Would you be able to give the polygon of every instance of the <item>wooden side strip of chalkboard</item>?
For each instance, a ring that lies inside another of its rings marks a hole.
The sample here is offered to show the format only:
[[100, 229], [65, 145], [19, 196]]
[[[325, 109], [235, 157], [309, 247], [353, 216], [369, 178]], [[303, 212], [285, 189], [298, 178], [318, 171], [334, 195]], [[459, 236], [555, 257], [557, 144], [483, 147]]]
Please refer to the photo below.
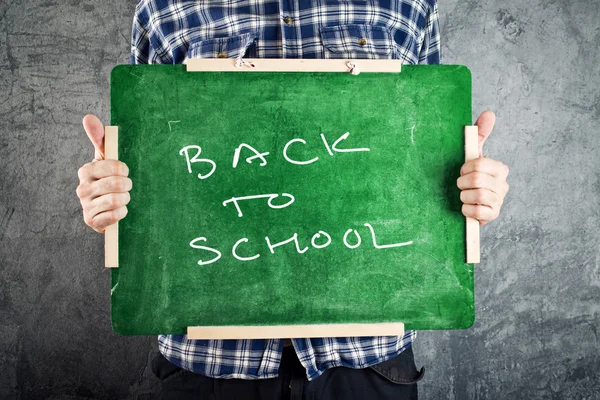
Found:
[[[105, 228], [105, 268], [118, 268], [118, 222]], [[105, 159], [111, 159], [118, 160], [118, 126], [105, 126], [105, 136], [104, 141]]]
[[[480, 227], [478, 219], [466, 217], [466, 247], [467, 263], [480, 263]], [[478, 134], [478, 126], [466, 126], [464, 131], [465, 141], [465, 162], [475, 159], [479, 157]]]
[[374, 323], [372, 324], [326, 324], [304, 325], [268, 326], [196, 326], [187, 328], [187, 335], [188, 339], [202, 340], [217, 339], [256, 339], [279, 338], [300, 338], [323, 337], [382, 336], [404, 336], [404, 323]]
[[256, 58], [243, 60], [254, 64], [253, 68], [245, 66], [240, 67], [236, 67], [234, 59], [197, 59], [193, 58], [185, 60], [188, 72], [211, 71], [260, 72], [350, 72], [346, 62], [351, 61], [359, 68], [361, 72], [385, 72], [390, 73], [401, 72], [401, 60], [354, 59], [350, 60], [344, 59], [264, 59]]

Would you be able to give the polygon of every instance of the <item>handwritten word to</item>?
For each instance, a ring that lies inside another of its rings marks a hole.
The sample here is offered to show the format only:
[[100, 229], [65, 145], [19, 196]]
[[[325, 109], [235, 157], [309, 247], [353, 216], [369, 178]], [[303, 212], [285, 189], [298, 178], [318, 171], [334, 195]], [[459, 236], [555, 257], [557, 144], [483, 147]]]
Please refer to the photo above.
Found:
[[[202, 260], [198, 260], [198, 265], [207, 265], [215, 262], [222, 258], [222, 253], [217, 249], [199, 244], [199, 242], [207, 242], [207, 237], [199, 237], [192, 240], [189, 244], [191, 248], [208, 251], [214, 254], [213, 258], [206, 261]], [[301, 249], [299, 242], [297, 233], [294, 233], [290, 238], [273, 244], [267, 235], [265, 241], [271, 254], [275, 254], [275, 249], [286, 244], [293, 242], [296, 250], [301, 255], [309, 250], [308, 245]], [[311, 246], [315, 249], [321, 249], [329, 246], [332, 242], [331, 236], [325, 231], [320, 230], [311, 237]], [[343, 236], [343, 242], [346, 247], [350, 249], [355, 249], [361, 246], [362, 239], [359, 233], [354, 229], [348, 229]], [[247, 256], [241, 256], [238, 252], [238, 248], [242, 243], [246, 243], [250, 240], [244, 237], [239, 239], [232, 247], [231, 253], [234, 258], [240, 261], [249, 261], [257, 259], [261, 256], [259, 253]], [[411, 245], [413, 241], [384, 245], [377, 244], [375, 231], [371, 224], [364, 222], [364, 226], [368, 227], [371, 233], [373, 247], [377, 249], [384, 249]], [[355, 244], [350, 244], [347, 237], [353, 232], [357, 240]], [[317, 241], [323, 241], [322, 238], [326, 238], [323, 243], [317, 243]]]
[[[182, 148], [179, 152], [180, 155], [185, 157], [187, 169], [190, 174], [193, 173], [192, 165], [198, 163], [204, 164], [205, 169], [207, 163], [210, 167], [210, 171], [203, 173], [197, 173], [198, 179], [207, 179], [215, 172], [217, 165], [213, 160], [206, 158], [200, 158], [202, 151], [201, 147], [197, 145], [189, 145]], [[271, 152], [260, 152], [250, 145], [243, 142], [235, 149], [232, 162], [232, 167], [235, 168], [238, 166], [241, 153], [244, 148], [254, 154], [247, 157], [245, 162], [250, 163], [256, 159], [260, 159], [260, 167], [267, 166], [267, 157]], [[322, 140], [325, 148], [330, 156], [334, 156], [334, 153], [363, 152], [369, 152], [370, 148], [338, 148], [338, 144], [342, 141], [347, 139], [350, 133], [347, 132], [342, 135], [330, 145], [323, 133], [319, 134]], [[289, 154], [289, 149], [293, 144], [300, 143], [305, 146], [307, 142], [301, 138], [295, 138], [288, 141], [283, 148], [283, 155], [286, 161], [293, 164], [300, 165], [305, 165], [313, 163], [319, 160], [318, 156], [308, 160], [297, 160], [292, 158]]]
[[284, 208], [293, 203], [295, 199], [293, 195], [287, 193], [283, 193], [282, 195], [291, 199], [286, 203], [281, 205], [273, 205], [272, 200], [280, 196], [277, 194], [272, 194], [256, 195], [240, 197], [233, 197], [230, 199], [223, 202], [223, 206], [227, 206], [228, 203], [233, 202], [238, 212], [238, 216], [242, 217], [243, 215], [239, 206], [238, 201], [241, 200], [246, 200], [258, 198], [264, 198], [266, 197], [270, 199], [266, 202], [271, 208], [276, 209]]

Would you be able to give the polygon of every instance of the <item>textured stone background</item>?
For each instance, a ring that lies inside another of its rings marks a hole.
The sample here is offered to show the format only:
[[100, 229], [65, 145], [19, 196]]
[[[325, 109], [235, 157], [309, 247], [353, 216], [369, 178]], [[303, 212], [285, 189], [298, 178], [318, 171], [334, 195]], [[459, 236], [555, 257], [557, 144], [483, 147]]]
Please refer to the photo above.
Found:
[[[474, 1], [440, 1], [444, 62], [469, 64], [474, 76], [474, 110], [494, 109], [498, 115], [497, 127], [483, 152], [510, 165], [510, 191], [500, 220], [483, 228], [483, 259], [476, 269], [477, 322], [471, 330], [450, 332], [421, 332], [415, 346], [418, 364], [428, 368], [420, 389], [422, 399], [600, 399], [600, 345], [597, 337], [600, 323], [600, 134], [597, 124], [600, 114], [599, 78], [600, 6], [598, 0], [514, 0]], [[157, 383], [148, 366], [156, 347], [156, 338], [123, 338], [111, 333], [109, 321], [109, 273], [102, 268], [102, 237], [84, 226], [76, 194], [77, 168], [92, 158], [94, 152], [81, 127], [81, 117], [90, 111], [109, 121], [108, 73], [115, 64], [127, 63], [134, 2], [26, 0], [0, 2], [0, 269], [0, 398], [88, 399], [156, 399]]]

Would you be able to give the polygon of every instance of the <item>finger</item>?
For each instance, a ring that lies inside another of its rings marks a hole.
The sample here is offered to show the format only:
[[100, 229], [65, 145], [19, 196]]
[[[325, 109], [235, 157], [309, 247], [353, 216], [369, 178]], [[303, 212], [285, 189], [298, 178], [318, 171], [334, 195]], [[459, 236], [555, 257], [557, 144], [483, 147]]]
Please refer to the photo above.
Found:
[[122, 206], [122, 207], [112, 210], [101, 213], [95, 216], [92, 220], [91, 226], [98, 231], [102, 232], [109, 226], [114, 224], [125, 217], [127, 215], [128, 211], [126, 206]]
[[112, 193], [128, 192], [132, 187], [132, 182], [130, 178], [121, 176], [109, 176], [92, 182], [90, 185], [90, 193], [89, 198], [94, 199], [97, 197]]
[[481, 157], [467, 162], [461, 167], [460, 174], [461, 176], [476, 171], [485, 173], [505, 180], [508, 175], [509, 171], [508, 167], [500, 161], [494, 160], [487, 157]]
[[487, 206], [481, 205], [463, 204], [462, 209], [462, 213], [467, 217], [471, 217], [485, 223], [494, 220], [497, 216], [497, 212], [492, 208]]
[[88, 137], [92, 143], [95, 149], [94, 160], [104, 160], [104, 127], [100, 120], [95, 116], [91, 114], [87, 114], [83, 119], [83, 123], [84, 129]]
[[494, 113], [488, 110], [483, 112], [479, 117], [475, 123], [478, 128], [479, 157], [483, 156], [482, 152], [484, 143], [491, 133], [494, 127], [495, 122], [496, 118]]
[[129, 192], [120, 192], [118, 193], [111, 193], [97, 197], [90, 202], [88, 207], [90, 215], [94, 217], [102, 212], [114, 210], [126, 205], [130, 202], [130, 196]]
[[488, 189], [500, 195], [503, 194], [503, 191], [505, 183], [497, 178], [490, 175], [482, 172], [475, 171], [468, 174], [462, 176], [457, 179], [457, 185], [461, 190], [476, 189]]
[[129, 170], [126, 164], [117, 160], [99, 160], [101, 161], [87, 163], [77, 172], [81, 183], [89, 182], [111, 176], [128, 176]]
[[490, 207], [494, 207], [499, 205], [500, 201], [499, 196], [494, 192], [487, 189], [471, 189], [461, 191], [460, 196], [461, 201], [465, 204], [480, 205], [484, 205]]

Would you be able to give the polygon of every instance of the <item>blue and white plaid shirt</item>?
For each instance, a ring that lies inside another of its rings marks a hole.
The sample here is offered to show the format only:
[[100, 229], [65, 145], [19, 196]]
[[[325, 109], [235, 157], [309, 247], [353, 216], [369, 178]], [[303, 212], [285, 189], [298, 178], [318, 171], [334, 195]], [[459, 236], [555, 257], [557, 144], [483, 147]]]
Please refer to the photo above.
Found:
[[[134, 64], [158, 63], [179, 64], [190, 58], [365, 58], [400, 59], [406, 64], [440, 64], [440, 48], [437, 0], [369, 0], [365, 1], [317, 0], [277, 1], [273, 0], [199, 1], [167, 0], [141, 0], [137, 5], [133, 23], [130, 62]], [[160, 335], [159, 350], [169, 360], [182, 368], [211, 377], [222, 378], [264, 379], [277, 376], [284, 343], [284, 339], [256, 340], [188, 340], [185, 335]], [[362, 337], [293, 339], [292, 343], [310, 381], [329, 368], [339, 366], [362, 368], [379, 363], [395, 356], [409, 347], [416, 336], [416, 331], [408, 330], [403, 337]]]

